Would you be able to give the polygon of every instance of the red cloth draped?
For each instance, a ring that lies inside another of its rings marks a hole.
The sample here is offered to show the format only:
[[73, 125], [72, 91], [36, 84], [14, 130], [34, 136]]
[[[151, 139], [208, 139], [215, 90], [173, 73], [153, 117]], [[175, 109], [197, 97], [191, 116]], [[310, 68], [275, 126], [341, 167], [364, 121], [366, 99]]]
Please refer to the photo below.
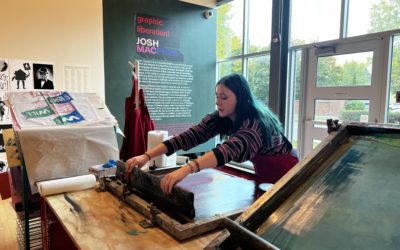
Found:
[[251, 161], [253, 163], [256, 174], [262, 182], [269, 183], [275, 183], [289, 171], [293, 167], [298, 163], [298, 158], [290, 153], [284, 155], [268, 155], [256, 154]]
[[144, 94], [142, 89], [138, 90], [138, 79], [134, 76], [132, 80], [133, 84], [132, 92], [131, 96], [126, 98], [125, 103], [125, 117], [124, 132], [125, 136], [123, 140], [122, 145], [120, 152], [120, 159], [125, 161], [134, 156], [142, 154], [146, 151], [147, 147], [147, 137], [148, 131], [154, 130], [154, 123], [151, 119], [147, 107], [145, 103]]

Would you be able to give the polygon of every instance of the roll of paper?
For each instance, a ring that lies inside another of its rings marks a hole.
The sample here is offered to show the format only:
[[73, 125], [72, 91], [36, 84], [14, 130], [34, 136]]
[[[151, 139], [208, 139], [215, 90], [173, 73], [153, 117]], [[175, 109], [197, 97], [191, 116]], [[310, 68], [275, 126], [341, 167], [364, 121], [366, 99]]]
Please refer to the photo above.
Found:
[[96, 179], [94, 175], [90, 174], [85, 175], [60, 179], [45, 181], [39, 182], [36, 184], [39, 192], [41, 196], [45, 196], [49, 195], [62, 193], [67, 192], [79, 191], [82, 190], [92, 188], [96, 185]]
[[188, 163], [189, 161], [189, 157], [185, 156], [177, 156], [176, 159], [176, 164], [179, 165], [184, 165]]
[[167, 156], [166, 161], [166, 166], [169, 167], [176, 167], [177, 157], [176, 153], [173, 154], [169, 156]]
[[[156, 130], [152, 131], [148, 131], [148, 143], [147, 148], [148, 150], [156, 146], [168, 138], [168, 131]], [[149, 166], [153, 166], [153, 164], [158, 167], [165, 167], [167, 163], [167, 158], [165, 154], [158, 156], [150, 160], [148, 163]]]

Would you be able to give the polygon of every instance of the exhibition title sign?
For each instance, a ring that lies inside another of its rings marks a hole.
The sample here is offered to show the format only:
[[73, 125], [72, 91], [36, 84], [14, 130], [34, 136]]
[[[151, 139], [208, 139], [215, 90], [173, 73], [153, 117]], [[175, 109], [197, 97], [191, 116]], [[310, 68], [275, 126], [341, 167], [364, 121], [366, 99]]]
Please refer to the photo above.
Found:
[[135, 22], [136, 26], [135, 32], [137, 37], [136, 44], [136, 52], [143, 57], [149, 59], [157, 59], [171, 61], [183, 61], [183, 54], [179, 50], [180, 46], [176, 23], [170, 19], [146, 14], [136, 14]]

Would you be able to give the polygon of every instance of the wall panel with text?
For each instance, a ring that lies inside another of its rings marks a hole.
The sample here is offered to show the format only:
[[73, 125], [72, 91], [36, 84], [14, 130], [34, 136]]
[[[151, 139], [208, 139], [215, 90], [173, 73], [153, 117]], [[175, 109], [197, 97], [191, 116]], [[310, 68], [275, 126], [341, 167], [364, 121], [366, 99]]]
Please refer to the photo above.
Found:
[[[125, 117], [124, 110], [126, 97], [130, 96], [132, 88], [132, 68], [128, 65], [128, 61], [138, 62], [138, 72], [140, 87], [143, 89], [150, 114], [155, 123], [156, 129], [163, 130], [168, 130], [170, 135], [177, 134], [200, 121], [206, 114], [215, 111], [215, 80], [216, 14], [206, 20], [203, 14], [208, 8], [172, 0], [127, 0], [121, 1], [103, 0], [105, 75], [106, 103], [119, 122], [121, 129], [123, 129]], [[216, 141], [212, 140], [207, 143], [196, 148], [189, 152], [202, 152], [211, 149]]]

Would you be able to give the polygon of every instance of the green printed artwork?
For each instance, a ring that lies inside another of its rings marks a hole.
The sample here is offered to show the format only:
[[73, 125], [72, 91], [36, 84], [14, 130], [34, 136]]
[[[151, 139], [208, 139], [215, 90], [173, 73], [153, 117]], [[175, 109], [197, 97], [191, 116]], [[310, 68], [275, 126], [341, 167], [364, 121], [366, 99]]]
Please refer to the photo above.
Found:
[[54, 114], [54, 112], [49, 106], [41, 108], [35, 109], [34, 109], [22, 112], [22, 113], [27, 119], [34, 118], [46, 117]]

